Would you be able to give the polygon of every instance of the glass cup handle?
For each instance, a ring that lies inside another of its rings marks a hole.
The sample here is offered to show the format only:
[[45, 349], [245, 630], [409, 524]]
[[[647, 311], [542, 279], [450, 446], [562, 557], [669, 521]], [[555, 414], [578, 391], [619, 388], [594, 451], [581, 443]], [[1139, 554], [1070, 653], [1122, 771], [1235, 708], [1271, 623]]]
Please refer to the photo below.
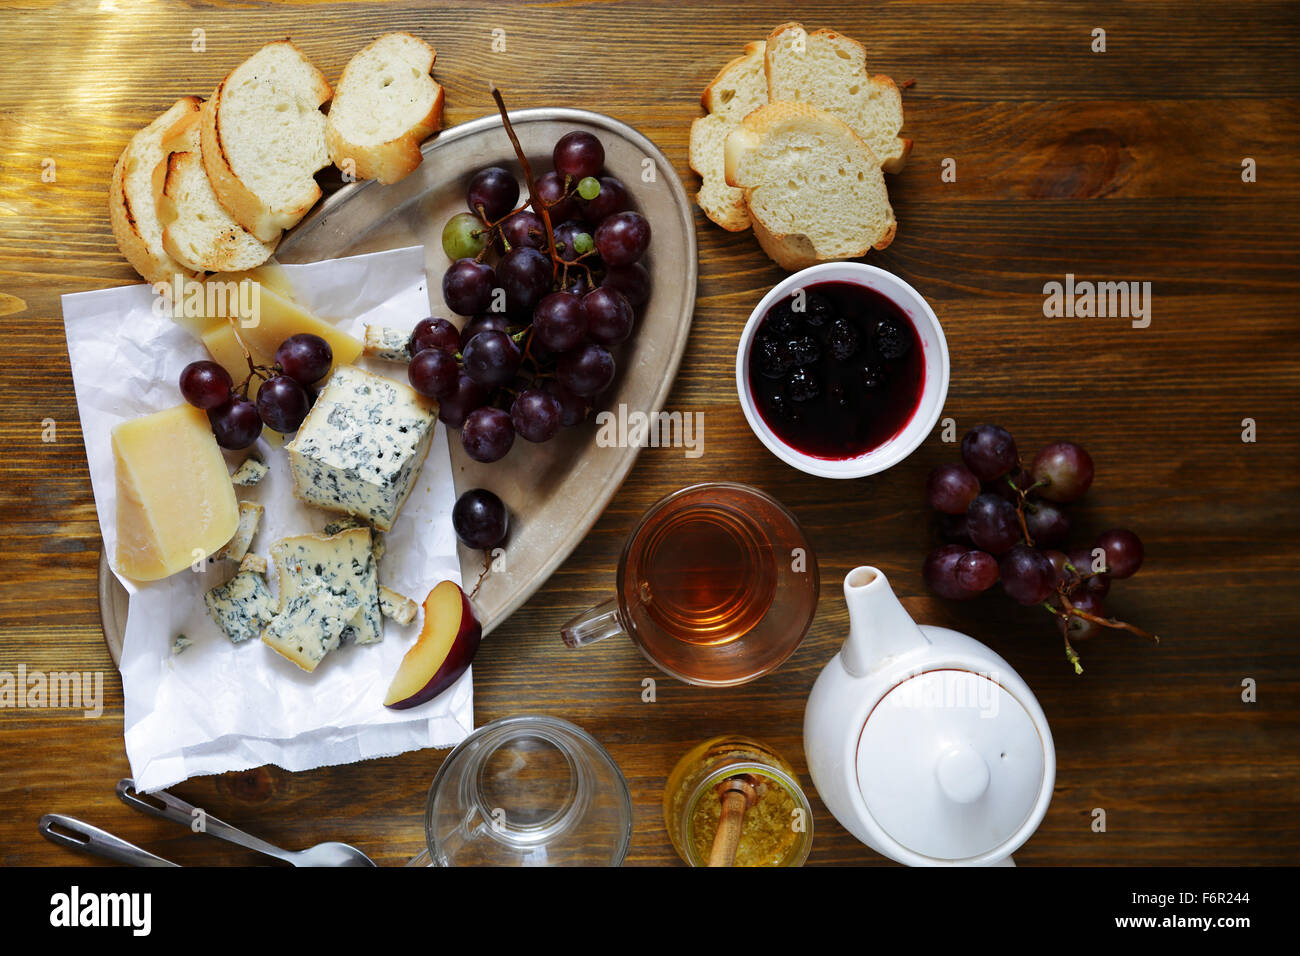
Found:
[[565, 645], [572, 648], [580, 647], [600, 641], [612, 636], [627, 633], [621, 615], [618, 598], [614, 596], [590, 608], [568, 621], [561, 629], [561, 637]]

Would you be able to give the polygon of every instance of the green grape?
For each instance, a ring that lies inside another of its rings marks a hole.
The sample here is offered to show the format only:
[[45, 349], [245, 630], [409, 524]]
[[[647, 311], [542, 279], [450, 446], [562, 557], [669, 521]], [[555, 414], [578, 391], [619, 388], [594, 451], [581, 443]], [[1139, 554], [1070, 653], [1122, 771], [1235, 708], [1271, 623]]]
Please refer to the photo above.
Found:
[[475, 258], [483, 251], [485, 244], [484, 229], [477, 217], [470, 213], [460, 213], [448, 220], [442, 232], [442, 244], [445, 252], [452, 261]]
[[594, 240], [590, 234], [583, 232], [575, 236], [573, 240], [574, 251], [581, 255], [588, 253], [594, 248]]
[[580, 180], [577, 186], [578, 195], [585, 200], [589, 201], [595, 199], [599, 194], [601, 190], [600, 182], [596, 178], [588, 176]]

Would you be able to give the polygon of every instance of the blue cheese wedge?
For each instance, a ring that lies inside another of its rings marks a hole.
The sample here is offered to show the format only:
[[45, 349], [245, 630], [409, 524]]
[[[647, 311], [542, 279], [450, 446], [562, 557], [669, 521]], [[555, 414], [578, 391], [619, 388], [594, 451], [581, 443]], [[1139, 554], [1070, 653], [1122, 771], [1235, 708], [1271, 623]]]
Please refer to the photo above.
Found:
[[343, 643], [373, 644], [383, 640], [383, 624], [376, 567], [371, 548], [370, 533], [367, 528], [352, 528], [330, 536], [310, 534], [286, 538], [272, 546], [271, 556], [277, 568], [281, 607], [285, 608], [302, 591], [317, 581], [334, 590], [349, 590], [357, 596], [360, 605], [340, 637]]
[[397, 363], [409, 363], [411, 358], [409, 350], [410, 333], [386, 327], [367, 325], [365, 330], [363, 352], [367, 356], [386, 361]]
[[339, 646], [340, 636], [361, 605], [357, 595], [349, 589], [335, 589], [318, 580], [311, 582], [296, 594], [271, 621], [262, 633], [261, 640], [274, 650], [306, 671], [313, 672], [327, 654]]
[[297, 498], [313, 506], [362, 517], [382, 531], [390, 531], [426, 457], [436, 422], [436, 404], [421, 398], [407, 386], [349, 365], [336, 368], [293, 440], [286, 445]]
[[256, 485], [263, 479], [268, 472], [269, 468], [262, 460], [254, 456], [250, 456], [233, 472], [231, 480], [234, 485], [247, 487]]
[[258, 636], [277, 613], [278, 607], [261, 574], [247, 569], [238, 573], [226, 583], [210, 589], [204, 596], [205, 605], [211, 617], [232, 642], [237, 644]]
[[417, 612], [417, 606], [415, 602], [401, 594], [381, 584], [379, 590], [379, 599], [382, 615], [401, 625], [407, 625], [414, 619]]
[[263, 505], [247, 501], [239, 501], [239, 522], [235, 533], [231, 540], [216, 553], [214, 557], [241, 562], [249, 550], [264, 511]]

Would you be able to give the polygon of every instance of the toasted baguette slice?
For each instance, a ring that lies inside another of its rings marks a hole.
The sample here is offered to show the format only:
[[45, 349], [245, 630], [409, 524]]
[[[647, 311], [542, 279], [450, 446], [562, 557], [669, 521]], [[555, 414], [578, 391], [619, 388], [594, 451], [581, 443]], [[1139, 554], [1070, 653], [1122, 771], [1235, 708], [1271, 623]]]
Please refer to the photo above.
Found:
[[385, 185], [400, 180], [416, 168], [422, 160], [420, 144], [441, 127], [444, 98], [443, 87], [430, 77], [437, 54], [431, 46], [408, 33], [391, 33], [378, 38], [351, 58], [341, 75], [327, 119], [327, 141], [332, 162], [358, 179], [376, 179]]
[[768, 98], [774, 102], [779, 100], [802, 101], [835, 114], [868, 143], [887, 172], [899, 172], [904, 166], [913, 142], [899, 135], [904, 123], [901, 94], [894, 82], [884, 75], [871, 76], [867, 73], [865, 48], [858, 42], [829, 30], [817, 30], [809, 35], [799, 23], [788, 23], [776, 28], [766, 41], [765, 66]]
[[764, 42], [747, 43], [745, 54], [734, 59], [724, 66], [702, 94], [701, 101], [710, 114], [694, 120], [691, 127], [689, 157], [691, 166], [703, 181], [695, 199], [710, 220], [730, 231], [742, 231], [750, 226], [742, 192], [726, 184], [724, 165], [724, 147], [726, 136], [745, 115], [767, 102], [766, 79], [764, 72]]
[[326, 118], [319, 108], [332, 97], [332, 90], [324, 75], [288, 40], [269, 43], [234, 69], [218, 86], [202, 110], [201, 151], [204, 168], [220, 202], [236, 222], [264, 242], [270, 242], [301, 219], [322, 194], [313, 175], [330, 162], [325, 136]]
[[896, 223], [878, 159], [858, 134], [834, 115], [804, 103], [773, 102], [749, 114], [727, 137], [725, 149], [726, 182], [743, 189], [757, 240], [772, 259], [791, 271], [822, 261], [856, 258], [872, 248], [883, 249], [893, 240]]
[[204, 170], [200, 152], [200, 113], [193, 113], [174, 129], [173, 134], [164, 144], [168, 154], [162, 165], [162, 189], [158, 201], [158, 214], [163, 226], [163, 246], [173, 259], [196, 271], [231, 272], [255, 268], [268, 260], [274, 251], [277, 242], [264, 243], [241, 227], [220, 204]]
[[193, 272], [172, 258], [163, 247], [163, 228], [156, 211], [156, 189], [161, 187], [154, 182], [155, 169], [166, 158], [162, 144], [179, 122], [197, 114], [203, 104], [199, 98], [186, 96], [176, 101], [167, 111], [134, 135], [116, 162], [112, 175], [109, 198], [110, 220], [114, 236], [119, 248], [135, 270], [149, 283], [170, 283], [176, 273], [191, 277]]

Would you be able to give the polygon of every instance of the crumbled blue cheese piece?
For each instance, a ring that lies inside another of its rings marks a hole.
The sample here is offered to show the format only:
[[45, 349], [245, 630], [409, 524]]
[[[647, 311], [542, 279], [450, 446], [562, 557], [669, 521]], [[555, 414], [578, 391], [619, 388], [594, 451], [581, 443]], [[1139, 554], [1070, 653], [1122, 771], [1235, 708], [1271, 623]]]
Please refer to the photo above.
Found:
[[260, 573], [245, 570], [238, 573], [226, 583], [213, 588], [205, 594], [204, 601], [209, 614], [231, 641], [237, 644], [259, 635], [277, 612], [277, 604]]
[[425, 459], [436, 424], [436, 404], [421, 398], [407, 386], [349, 365], [336, 368], [293, 440], [286, 445], [297, 498], [322, 509], [360, 516], [382, 531], [390, 531]]
[[349, 590], [357, 596], [360, 605], [340, 637], [343, 643], [373, 644], [382, 640], [383, 630], [376, 566], [371, 549], [370, 532], [365, 528], [352, 528], [331, 536], [310, 534], [286, 538], [272, 546], [271, 555], [277, 567], [281, 607], [285, 607], [303, 590], [317, 581], [334, 590]]
[[215, 557], [240, 562], [248, 552], [264, 511], [263, 505], [242, 500], [237, 503], [239, 507], [239, 522], [234, 535], [229, 542], [216, 552]]
[[386, 550], [385, 537], [383, 533], [372, 528], [368, 522], [363, 519], [350, 515], [346, 515], [329, 522], [323, 527], [323, 533], [327, 535], [334, 535], [351, 528], [365, 528], [371, 531], [372, 551], [377, 565]]
[[410, 334], [399, 330], [381, 326], [366, 325], [363, 348], [363, 355], [386, 361], [398, 363], [409, 363], [410, 359], [409, 344]]
[[407, 625], [414, 619], [417, 612], [417, 606], [415, 602], [401, 594], [381, 584], [379, 590], [379, 599], [381, 611], [384, 616], [402, 625]]
[[250, 552], [241, 559], [239, 571], [251, 571], [264, 575], [268, 567], [266, 558]]
[[272, 620], [261, 634], [262, 641], [280, 654], [306, 671], [314, 671], [322, 659], [339, 645], [341, 634], [361, 605], [357, 595], [349, 589], [334, 589], [317, 579], [299, 591]]
[[190, 647], [193, 643], [185, 634], [178, 634], [173, 642], [172, 649], [172, 654], [180, 654]]
[[250, 455], [236, 470], [232, 475], [232, 481], [233, 485], [249, 487], [258, 484], [268, 472], [269, 468], [261, 459]]

